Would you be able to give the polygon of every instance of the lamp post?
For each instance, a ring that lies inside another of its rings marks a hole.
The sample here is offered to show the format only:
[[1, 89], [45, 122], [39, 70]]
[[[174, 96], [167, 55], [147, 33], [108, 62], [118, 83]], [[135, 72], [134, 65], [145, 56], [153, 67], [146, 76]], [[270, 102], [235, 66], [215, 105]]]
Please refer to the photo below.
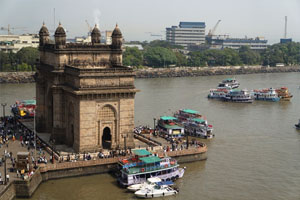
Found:
[[52, 144], [52, 156], [51, 154], [52, 160], [52, 164], [54, 164], [54, 149], [55, 139], [53, 139], [49, 142]]
[[3, 118], [5, 118], [5, 105], [6, 107], [7, 103], [1, 103], [1, 105], [3, 108]]
[[155, 132], [156, 127], [156, 123], [155, 122], [156, 122], [156, 118], [153, 118], [154, 121], [154, 128], [153, 128]]
[[188, 134], [186, 134], [186, 135], [187, 140], [186, 138], [187, 145], [187, 150], [189, 147], [189, 141]]
[[5, 154], [6, 150], [4, 153], [4, 184], [6, 185], [7, 184], [7, 180], [6, 167], [6, 152]]
[[124, 144], [125, 154], [127, 149], [126, 142], [127, 134], [124, 134], [123, 136], [124, 140]]
[[35, 114], [36, 114], [34, 110], [34, 131], [33, 129], [34, 133], [34, 142], [35, 146], [34, 153], [34, 157], [35, 163], [34, 163], [36, 167], [37, 163], [36, 150], [37, 146], [36, 137], [35, 122]]

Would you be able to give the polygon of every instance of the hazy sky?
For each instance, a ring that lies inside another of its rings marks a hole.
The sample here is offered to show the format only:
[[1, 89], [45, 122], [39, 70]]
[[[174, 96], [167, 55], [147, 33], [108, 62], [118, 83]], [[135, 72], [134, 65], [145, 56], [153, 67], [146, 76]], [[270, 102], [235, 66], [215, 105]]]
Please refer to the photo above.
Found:
[[[158, 39], [158, 37], [151, 37], [148, 32], [165, 35], [165, 28], [174, 25], [178, 25], [180, 21], [204, 21], [206, 24], [206, 33], [214, 26], [219, 19], [222, 20], [217, 29], [215, 34], [228, 34], [232, 37], [249, 37], [264, 36], [271, 43], [277, 43], [284, 34], [284, 16], [288, 16], [288, 37], [292, 37], [294, 41], [300, 41], [300, 0], [104, 0], [7, 0], [0, 0], [0, 27], [7, 27], [8, 23], [12, 27], [28, 27], [26, 32], [37, 33], [41, 26], [44, 20], [49, 30], [54, 30], [54, 9], [55, 7], [56, 19], [55, 29], [60, 20], [64, 28], [68, 30], [67, 37], [81, 36], [87, 35], [88, 29], [85, 20], [87, 20], [92, 27], [95, 23], [99, 23], [100, 31], [108, 30], [112, 30], [117, 22], [126, 40], [149, 40]], [[24, 33], [17, 28], [13, 33]], [[1, 35], [7, 32], [1, 31]]]

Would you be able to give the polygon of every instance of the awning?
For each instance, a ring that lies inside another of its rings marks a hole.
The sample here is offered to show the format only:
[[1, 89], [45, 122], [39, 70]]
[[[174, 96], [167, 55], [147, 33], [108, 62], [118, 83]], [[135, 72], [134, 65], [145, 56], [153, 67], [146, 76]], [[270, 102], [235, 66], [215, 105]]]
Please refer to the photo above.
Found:
[[199, 114], [199, 112], [194, 110], [189, 109], [185, 109], [181, 111], [191, 114]]
[[168, 116], [162, 116], [161, 119], [164, 120], [176, 120], [177, 118], [176, 117]]
[[147, 164], [158, 162], [162, 161], [161, 160], [159, 157], [153, 156], [148, 156], [150, 157], [146, 157], [138, 158]]
[[142, 156], [151, 155], [151, 153], [145, 149], [135, 149], [137, 150], [132, 150], [135, 155]]

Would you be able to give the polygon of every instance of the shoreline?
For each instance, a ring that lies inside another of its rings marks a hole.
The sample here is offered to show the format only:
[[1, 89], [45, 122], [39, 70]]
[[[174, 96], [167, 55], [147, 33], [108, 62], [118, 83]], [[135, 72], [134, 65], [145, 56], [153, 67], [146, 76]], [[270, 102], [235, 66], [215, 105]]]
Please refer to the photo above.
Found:
[[[225, 75], [231, 75], [229, 76], [235, 75], [246, 74], [269, 73], [277, 73], [296, 72], [300, 72], [300, 66], [291, 66], [277, 67], [255, 66], [220, 66], [218, 67], [186, 67], [164, 68], [153, 68], [141, 69], [135, 70], [137, 80], [138, 79], [156, 78], [179, 77], [191, 77], [204, 76]], [[22, 83], [34, 83], [35, 81], [34, 76], [36, 72], [0, 72], [0, 84], [11, 83], [19, 84]]]

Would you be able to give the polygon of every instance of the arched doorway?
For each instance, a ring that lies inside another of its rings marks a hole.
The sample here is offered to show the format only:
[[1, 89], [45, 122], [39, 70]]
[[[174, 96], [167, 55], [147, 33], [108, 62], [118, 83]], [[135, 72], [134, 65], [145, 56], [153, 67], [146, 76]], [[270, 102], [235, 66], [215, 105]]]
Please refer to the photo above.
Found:
[[103, 129], [102, 140], [102, 147], [105, 149], [110, 149], [111, 147], [111, 131], [109, 127], [107, 127]]

